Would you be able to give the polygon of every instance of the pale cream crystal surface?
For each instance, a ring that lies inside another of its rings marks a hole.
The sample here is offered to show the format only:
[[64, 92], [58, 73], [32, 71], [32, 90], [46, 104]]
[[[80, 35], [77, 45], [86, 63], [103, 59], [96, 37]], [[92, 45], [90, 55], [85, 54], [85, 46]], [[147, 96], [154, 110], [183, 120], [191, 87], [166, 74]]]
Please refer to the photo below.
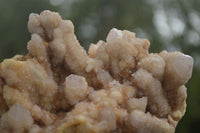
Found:
[[134, 33], [124, 30], [123, 31], [113, 28], [109, 33], [105, 41], [100, 41], [96, 44], [91, 44], [87, 53], [79, 43], [74, 33], [74, 27], [71, 21], [62, 19], [58, 13], [47, 11], [43, 11], [40, 15], [32, 13], [29, 17], [28, 28], [32, 35], [31, 39], [27, 45], [29, 53], [25, 56], [17, 55], [10, 59], [5, 59], [0, 65], [0, 132], [5, 133], [106, 133], [173, 133], [179, 121], [185, 113], [186, 105], [187, 90], [184, 85], [191, 77], [193, 65], [193, 58], [180, 52], [175, 52], [169, 53], [165, 51], [158, 53], [149, 53], [148, 51], [150, 44], [148, 40], [136, 38]]

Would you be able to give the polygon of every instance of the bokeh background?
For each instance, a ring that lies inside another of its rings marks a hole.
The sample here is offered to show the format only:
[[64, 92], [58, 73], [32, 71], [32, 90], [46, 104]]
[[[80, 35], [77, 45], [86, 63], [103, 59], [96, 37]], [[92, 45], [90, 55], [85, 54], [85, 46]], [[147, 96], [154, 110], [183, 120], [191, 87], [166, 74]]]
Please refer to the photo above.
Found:
[[5, 58], [9, 58], [17, 54], [27, 54], [26, 45], [30, 38], [30, 34], [27, 29], [27, 23], [30, 12], [39, 13], [46, 9], [59, 12], [64, 19], [70, 19], [74, 23], [76, 35], [86, 50], [91, 43], [95, 43], [99, 40], [105, 40], [106, 37], [110, 29], [114, 27], [120, 29], [124, 29], [136, 32], [136, 36], [142, 38], [148, 38], [151, 43], [150, 52], [159, 52], [163, 50], [174, 51], [180, 51], [192, 56], [195, 62], [194, 67], [193, 76], [187, 84], [188, 90], [187, 107], [187, 111], [184, 117], [178, 125], [176, 133], [197, 133], [200, 129], [200, 0], [0, 0], [0, 62]]

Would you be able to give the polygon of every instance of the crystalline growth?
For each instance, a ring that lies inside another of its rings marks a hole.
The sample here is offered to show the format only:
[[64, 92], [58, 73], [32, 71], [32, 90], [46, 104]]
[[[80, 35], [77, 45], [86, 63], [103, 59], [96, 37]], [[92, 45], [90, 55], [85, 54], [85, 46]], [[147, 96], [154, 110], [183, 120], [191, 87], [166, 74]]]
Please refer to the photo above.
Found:
[[44, 11], [40, 14], [30, 14], [28, 24], [28, 28], [31, 34], [31, 40], [26, 44], [29, 52], [26, 56], [21, 55], [17, 55], [10, 59], [5, 59], [0, 65], [0, 132], [5, 133], [72, 133], [169, 133], [173, 133], [179, 121], [183, 116], [185, 112], [186, 106], [187, 89], [184, 85], [191, 78], [193, 65], [193, 58], [180, 52], [174, 52], [170, 53], [163, 51], [160, 53], [149, 53], [148, 51], [150, 44], [148, 40], [136, 38], [135, 33], [124, 30], [122, 31], [115, 28], [111, 29], [105, 41], [100, 41], [95, 44], [91, 44], [87, 53], [79, 43], [74, 33], [74, 27], [71, 21], [62, 19], [58, 13], [48, 11]]

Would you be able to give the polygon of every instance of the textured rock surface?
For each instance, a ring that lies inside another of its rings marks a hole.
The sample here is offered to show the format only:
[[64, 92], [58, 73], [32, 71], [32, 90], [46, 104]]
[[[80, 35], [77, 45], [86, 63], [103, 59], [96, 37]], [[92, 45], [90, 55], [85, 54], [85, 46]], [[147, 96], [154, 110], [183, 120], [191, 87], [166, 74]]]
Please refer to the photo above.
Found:
[[186, 105], [187, 90], [184, 85], [191, 77], [193, 65], [193, 58], [180, 52], [175, 52], [169, 53], [165, 51], [158, 53], [149, 53], [148, 51], [150, 44], [148, 40], [136, 38], [134, 33], [125, 30], [123, 31], [113, 28], [109, 33], [105, 41], [100, 41], [96, 44], [91, 44], [88, 53], [80, 45], [74, 34], [74, 27], [71, 21], [62, 19], [57, 12], [43, 11], [40, 15], [36, 14], [30, 14], [28, 28], [32, 35], [31, 40], [28, 42], [27, 47], [29, 52], [26, 56], [18, 55], [10, 59], [5, 59], [0, 65], [0, 131], [7, 133], [24, 133], [28, 132], [33, 133], [110, 133], [114, 132], [119, 133], [173, 133], [179, 121], [185, 113]]

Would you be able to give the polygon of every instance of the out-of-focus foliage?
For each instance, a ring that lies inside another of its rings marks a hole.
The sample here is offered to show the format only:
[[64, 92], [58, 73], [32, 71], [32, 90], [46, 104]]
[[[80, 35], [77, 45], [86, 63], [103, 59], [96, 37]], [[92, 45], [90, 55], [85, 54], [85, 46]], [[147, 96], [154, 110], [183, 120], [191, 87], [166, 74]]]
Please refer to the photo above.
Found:
[[0, 0], [0, 62], [5, 58], [9, 58], [16, 54], [26, 54], [26, 44], [30, 38], [27, 28], [28, 15], [32, 12], [39, 13], [43, 10], [47, 9], [55, 11], [60, 13], [64, 19], [68, 19], [72, 20], [75, 26], [75, 31], [82, 45], [87, 49], [90, 43], [95, 43], [99, 40], [105, 40], [107, 34], [111, 28], [115, 27], [119, 29], [124, 29], [136, 32], [137, 36], [141, 38], [148, 38], [151, 43], [150, 52], [159, 52], [165, 49], [169, 51], [174, 51], [178, 50], [192, 56], [195, 60], [195, 64], [192, 78], [187, 85], [188, 89], [187, 110], [186, 114], [177, 127], [176, 133], [192, 133], [200, 131], [200, 85], [200, 17], [200, 0]]

